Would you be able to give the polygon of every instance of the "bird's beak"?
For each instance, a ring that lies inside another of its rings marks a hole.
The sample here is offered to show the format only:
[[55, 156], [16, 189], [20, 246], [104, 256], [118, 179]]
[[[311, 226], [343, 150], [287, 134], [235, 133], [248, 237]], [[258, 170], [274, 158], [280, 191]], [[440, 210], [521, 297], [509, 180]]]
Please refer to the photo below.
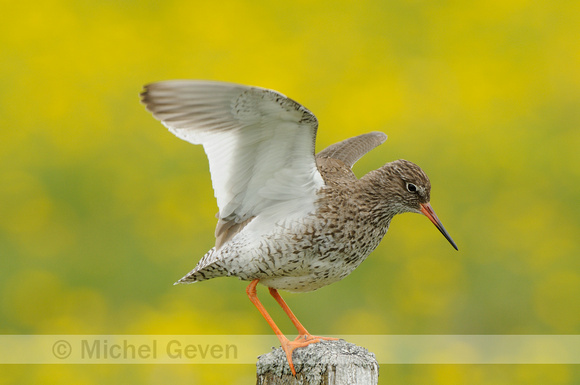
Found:
[[421, 208], [421, 212], [432, 222], [443, 235], [456, 250], [458, 250], [457, 246], [442, 224], [433, 210], [429, 203], [423, 203], [425, 204], [420, 204]]

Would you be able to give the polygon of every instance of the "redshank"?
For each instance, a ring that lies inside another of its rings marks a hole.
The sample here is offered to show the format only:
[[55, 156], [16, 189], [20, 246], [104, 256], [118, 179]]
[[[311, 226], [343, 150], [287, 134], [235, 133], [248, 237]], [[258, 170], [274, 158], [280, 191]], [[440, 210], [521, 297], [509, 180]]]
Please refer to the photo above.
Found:
[[[420, 167], [406, 160], [398, 160], [388, 163], [358, 179], [351, 170], [354, 163], [369, 151], [385, 141], [388, 136], [378, 131], [354, 137], [335, 144], [315, 155], [315, 141], [318, 124], [316, 117], [303, 106], [279, 93], [268, 89], [215, 81], [174, 80], [146, 85], [141, 95], [145, 107], [176, 136], [191, 143], [202, 144], [208, 157], [213, 187], [219, 210], [215, 246], [205, 254], [192, 271], [176, 283], [193, 283], [218, 277], [233, 276], [250, 282], [246, 293], [278, 337], [285, 352], [292, 373], [296, 374], [292, 360], [293, 350], [327, 338], [312, 336], [297, 319], [277, 291], [308, 292], [341, 280], [352, 272], [379, 244], [395, 215], [407, 212], [423, 213], [457, 250], [456, 245], [430, 206], [430, 180]], [[298, 330], [298, 337], [291, 342], [284, 336], [258, 299], [256, 288], [257, 283], [265, 285]]]

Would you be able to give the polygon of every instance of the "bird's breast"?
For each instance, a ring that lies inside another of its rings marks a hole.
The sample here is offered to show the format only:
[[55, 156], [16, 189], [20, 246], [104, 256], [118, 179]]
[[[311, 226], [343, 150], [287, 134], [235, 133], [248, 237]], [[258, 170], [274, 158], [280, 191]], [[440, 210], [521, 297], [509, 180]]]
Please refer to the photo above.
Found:
[[269, 274], [261, 278], [262, 283], [267, 286], [288, 291], [302, 292], [315, 290], [344, 278], [357, 268], [378, 245], [387, 231], [386, 227], [371, 227], [367, 224], [354, 221], [336, 221], [330, 217], [325, 219], [315, 218], [301, 223], [301, 230], [273, 237], [262, 242], [267, 252], [264, 261], [268, 266]]

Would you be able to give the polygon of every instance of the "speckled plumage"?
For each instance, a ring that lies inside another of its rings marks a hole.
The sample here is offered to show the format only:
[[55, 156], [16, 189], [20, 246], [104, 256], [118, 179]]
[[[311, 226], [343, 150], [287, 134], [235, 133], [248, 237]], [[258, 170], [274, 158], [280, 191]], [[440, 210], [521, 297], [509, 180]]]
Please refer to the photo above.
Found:
[[377, 181], [390, 181], [398, 176], [397, 166], [412, 167], [417, 174], [409, 176], [418, 178], [428, 187], [429, 179], [418, 167], [409, 162], [401, 160], [386, 165], [381, 169], [371, 173], [359, 180], [345, 164], [338, 160], [318, 158], [318, 166], [326, 184], [319, 192], [319, 198], [316, 204], [316, 211], [306, 217], [291, 221], [284, 221], [275, 225], [271, 231], [262, 235], [261, 239], [255, 239], [243, 232], [239, 233], [221, 248], [210, 250], [193, 270], [178, 282], [190, 283], [223, 276], [234, 276], [244, 280], [259, 279], [264, 286], [295, 292], [305, 292], [315, 290], [346, 277], [376, 248], [387, 231], [391, 220], [395, 214], [405, 211], [401, 208], [397, 211], [395, 202], [389, 206], [389, 196], [375, 196], [387, 191], [375, 185]]
[[[142, 95], [147, 108], [176, 135], [193, 143], [203, 144], [208, 156], [220, 211], [216, 231], [216, 246], [206, 253], [193, 270], [177, 282], [191, 283], [224, 276], [233, 276], [245, 280], [259, 279], [262, 284], [272, 288], [298, 292], [315, 290], [346, 277], [376, 248], [385, 234], [394, 215], [405, 212], [421, 212], [420, 204], [429, 203], [430, 185], [428, 177], [417, 165], [404, 160], [394, 161], [358, 179], [351, 170], [354, 163], [366, 153], [386, 140], [386, 135], [377, 131], [338, 142], [300, 165], [282, 168], [296, 160], [303, 148], [314, 147], [317, 124], [316, 118], [301, 105], [273, 91], [219, 82], [195, 81], [172, 81], [150, 84]], [[218, 163], [233, 152], [247, 151], [235, 159], [240, 160], [256, 149], [270, 155], [266, 161], [277, 161], [279, 169], [265, 169], [264, 174], [270, 173], [266, 181], [253, 174], [262, 167], [260, 155], [255, 155], [248, 161], [246, 179], [239, 178], [240, 167]], [[290, 135], [295, 130], [298, 138], [305, 137], [306, 141], [287, 144], [288, 137], [277, 139], [274, 135]], [[291, 179], [295, 170], [304, 174], [300, 183], [310, 186], [308, 191]], [[282, 144], [288, 148], [285, 163], [280, 161], [276, 151]], [[407, 182], [418, 187], [414, 194], [405, 188]], [[255, 190], [249, 191], [252, 183], [248, 178], [258, 179]], [[271, 203], [262, 205], [262, 199], [270, 199]], [[284, 195], [290, 190], [288, 198], [277, 198]], [[270, 133], [268, 123], [274, 128]], [[281, 180], [286, 174], [288, 181]], [[263, 149], [269, 145], [273, 150]]]
[[[220, 82], [182, 80], [156, 83], [146, 86], [141, 98], [148, 110], [179, 138], [203, 146], [208, 157], [214, 190], [219, 209], [216, 231], [216, 244], [179, 283], [191, 283], [218, 277], [231, 276], [250, 281], [246, 291], [248, 296], [277, 335], [286, 354], [291, 371], [295, 374], [292, 358], [293, 350], [319, 341], [325, 337], [314, 337], [304, 328], [278, 293], [278, 289], [297, 292], [312, 291], [342, 279], [355, 270], [378, 245], [386, 233], [394, 215], [406, 212], [422, 213], [429, 218], [453, 246], [458, 249], [429, 205], [431, 187], [428, 177], [417, 165], [405, 160], [390, 162], [358, 179], [350, 169], [359, 158], [386, 140], [386, 134], [373, 132], [339, 142], [314, 155], [314, 147], [318, 123], [315, 116], [301, 105], [277, 92], [260, 88]], [[288, 341], [257, 298], [257, 283], [265, 285], [299, 331], [296, 341]]]

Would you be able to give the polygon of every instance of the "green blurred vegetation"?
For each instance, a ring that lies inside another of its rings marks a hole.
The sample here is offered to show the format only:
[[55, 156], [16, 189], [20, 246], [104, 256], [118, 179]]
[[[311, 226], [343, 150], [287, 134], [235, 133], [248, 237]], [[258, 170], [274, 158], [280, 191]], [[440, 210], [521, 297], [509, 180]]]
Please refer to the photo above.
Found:
[[[386, 131], [390, 140], [356, 164], [358, 175], [400, 157], [417, 163], [432, 177], [432, 205], [461, 249], [457, 254], [425, 218], [410, 214], [396, 218], [384, 242], [359, 269], [343, 281], [313, 293], [285, 296], [301, 321], [315, 334], [580, 334], [580, 105], [580, 2], [570, 1], [330, 1], [281, 3], [266, 1], [96, 1], [48, 0], [33, 3], [2, 1], [0, 40], [0, 332], [6, 334], [270, 334], [270, 329], [245, 296], [245, 283], [232, 279], [218, 279], [191, 286], [172, 287], [212, 245], [216, 208], [203, 149], [174, 138], [138, 104], [138, 93], [143, 83], [174, 78], [200, 78], [240, 82], [279, 90], [311, 109], [320, 119], [318, 149], [345, 138], [373, 130]], [[253, 383], [253, 366], [40, 365], [3, 367], [0, 384], [81, 383]], [[381, 367], [381, 382], [412, 384], [579, 384], [578, 365], [517, 366], [387, 365]], [[295, 331], [263, 289], [262, 299], [284, 331]]]

